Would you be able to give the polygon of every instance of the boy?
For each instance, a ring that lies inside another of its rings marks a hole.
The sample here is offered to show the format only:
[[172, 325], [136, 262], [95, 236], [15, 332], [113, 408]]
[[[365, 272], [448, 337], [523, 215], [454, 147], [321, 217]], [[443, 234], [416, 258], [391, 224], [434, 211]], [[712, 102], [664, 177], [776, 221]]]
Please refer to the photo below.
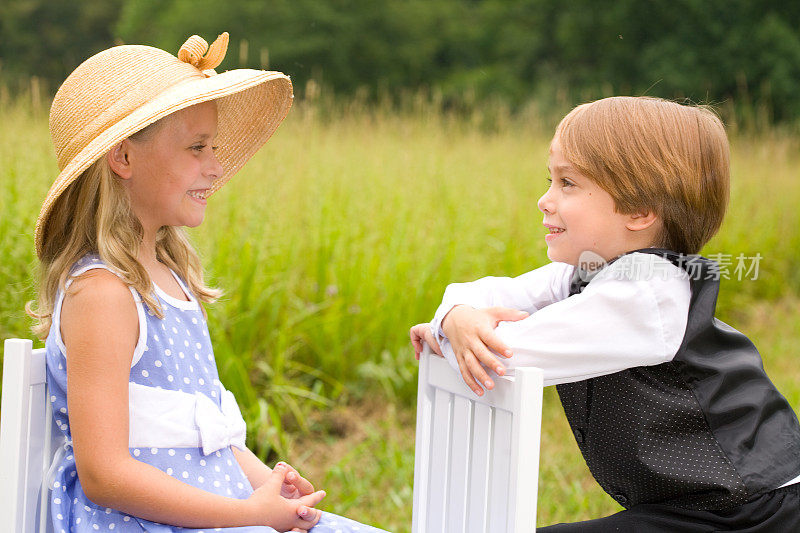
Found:
[[483, 365], [501, 375], [514, 366], [537, 366], [545, 371], [545, 384], [555, 385], [579, 448], [598, 483], [627, 510], [602, 519], [552, 526], [544, 531], [705, 531], [746, 528], [750, 531], [800, 531], [800, 427], [792, 409], [766, 376], [757, 350], [745, 336], [713, 318], [719, 285], [717, 264], [696, 255], [720, 227], [729, 197], [729, 149], [723, 125], [711, 111], [653, 98], [616, 97], [578, 106], [560, 122], [551, 145], [549, 168], [552, 178], [550, 188], [537, 204], [543, 213], [550, 264], [516, 278], [484, 278], [472, 283], [449, 285], [431, 324], [413, 326], [410, 337], [418, 355], [423, 340], [447, 358], [477, 395], [494, 386]]

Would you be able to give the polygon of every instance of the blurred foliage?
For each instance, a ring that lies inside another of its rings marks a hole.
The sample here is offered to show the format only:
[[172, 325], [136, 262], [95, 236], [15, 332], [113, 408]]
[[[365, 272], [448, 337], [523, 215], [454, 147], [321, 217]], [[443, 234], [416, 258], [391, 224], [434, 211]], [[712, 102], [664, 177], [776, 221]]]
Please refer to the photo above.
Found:
[[37, 76], [50, 83], [54, 89], [79, 64], [88, 57], [114, 44], [114, 28], [123, 0], [112, 0], [77, 2], [58, 0], [3, 0], [0, 5], [0, 76], [13, 87], [20, 77], [26, 80], [31, 76]]
[[743, 123], [755, 121], [751, 111], [757, 109], [760, 120], [784, 122], [800, 119], [800, 92], [794, 90], [800, 73], [800, 3], [771, 0], [573, 0], [435, 0], [229, 0], [223, 4], [206, 0], [101, 0], [77, 2], [62, 0], [4, 0], [0, 6], [0, 74], [11, 85], [23, 75], [43, 77], [51, 92], [81, 60], [106, 47], [125, 42], [154, 45], [175, 53], [187, 36], [196, 33], [210, 41], [223, 31], [229, 31], [232, 39], [228, 56], [220, 68], [275, 68], [291, 75], [299, 92], [312, 80], [337, 94], [395, 97], [403, 91], [425, 89], [443, 99], [446, 105], [459, 107], [499, 97], [516, 107], [534, 99], [559, 110], [578, 102], [612, 94], [645, 94], [710, 103], [735, 102], [743, 108], [729, 110]]

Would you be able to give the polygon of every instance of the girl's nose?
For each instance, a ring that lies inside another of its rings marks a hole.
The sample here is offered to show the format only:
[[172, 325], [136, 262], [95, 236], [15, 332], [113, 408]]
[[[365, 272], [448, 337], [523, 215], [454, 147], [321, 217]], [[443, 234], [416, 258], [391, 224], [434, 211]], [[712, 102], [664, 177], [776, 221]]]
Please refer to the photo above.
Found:
[[209, 162], [209, 166], [207, 170], [206, 175], [213, 180], [219, 179], [224, 173], [224, 169], [221, 164], [216, 154], [217, 153], [212, 153], [211, 159]]

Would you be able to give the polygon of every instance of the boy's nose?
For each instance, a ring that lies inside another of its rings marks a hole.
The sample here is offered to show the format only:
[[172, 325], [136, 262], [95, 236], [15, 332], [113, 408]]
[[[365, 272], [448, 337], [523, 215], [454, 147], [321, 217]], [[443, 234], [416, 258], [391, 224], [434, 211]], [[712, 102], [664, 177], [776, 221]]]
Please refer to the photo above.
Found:
[[548, 189], [539, 199], [537, 203], [538, 209], [544, 213], [553, 213], [553, 204], [550, 193], [550, 189]]

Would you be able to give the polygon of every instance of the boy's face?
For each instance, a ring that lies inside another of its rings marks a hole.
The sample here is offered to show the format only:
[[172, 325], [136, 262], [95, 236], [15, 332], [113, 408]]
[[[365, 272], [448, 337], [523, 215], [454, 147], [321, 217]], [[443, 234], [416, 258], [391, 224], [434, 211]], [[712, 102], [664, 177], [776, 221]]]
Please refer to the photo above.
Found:
[[589, 178], [581, 173], [565, 158], [557, 137], [551, 143], [548, 168], [551, 177], [549, 189], [538, 201], [538, 207], [544, 214], [543, 224], [549, 229], [545, 238], [548, 248], [548, 258], [553, 261], [577, 265], [582, 253], [590, 251], [598, 254], [606, 261], [632, 250], [650, 246], [649, 242], [643, 241], [643, 233], [635, 230], [636, 215], [624, 215], [616, 212], [613, 197]]

